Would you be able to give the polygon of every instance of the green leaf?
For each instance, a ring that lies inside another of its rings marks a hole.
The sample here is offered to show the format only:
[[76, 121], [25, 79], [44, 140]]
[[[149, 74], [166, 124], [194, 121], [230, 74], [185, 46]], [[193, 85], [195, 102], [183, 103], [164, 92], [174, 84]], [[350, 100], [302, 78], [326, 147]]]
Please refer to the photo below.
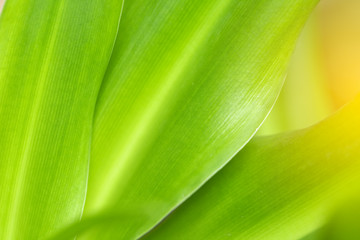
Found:
[[314, 231], [299, 239], [302, 240], [318, 240], [322, 239], [322, 236], [323, 232], [322, 234], [323, 229], [322, 228], [318, 228], [320, 229], [317, 229]]
[[[95, 117], [88, 195], [84, 215], [91, 216], [100, 211], [120, 211], [127, 208], [142, 209], [152, 217], [151, 223], [135, 224], [130, 221], [123, 232], [109, 232], [109, 239], [130, 239], [142, 234], [182, 202], [231, 159], [251, 138], [272, 107], [282, 85], [285, 70], [296, 39], [316, 0], [261, 0], [257, 1], [247, 0], [211, 0], [207, 1], [193, 0], [170, 1], [166, 0], [133, 0], [125, 3], [117, 41], [99, 96]], [[108, 236], [101, 232], [87, 238], [104, 239]]]
[[[356, 240], [360, 239], [359, 216], [360, 218], [360, 205], [359, 207], [360, 200], [359, 196], [354, 197], [356, 198], [351, 198], [351, 200], [344, 201], [342, 204], [331, 217], [329, 221], [319, 232], [317, 240]], [[357, 195], [359, 192], [359, 187], [357, 190]]]
[[334, 113], [335, 109], [331, 97], [328, 80], [324, 80], [326, 75], [322, 66], [324, 60], [322, 59], [321, 44], [319, 34], [320, 29], [319, 22], [319, 7], [317, 9], [307, 23], [302, 33], [291, 61], [284, 86], [276, 103], [271, 113], [259, 130], [258, 135], [265, 135], [276, 134], [281, 132], [297, 130], [310, 126], [324, 119], [328, 116]]
[[336, 207], [335, 213], [327, 214], [327, 219], [325, 224], [310, 234], [300, 240], [356, 240], [360, 239], [359, 219], [360, 215], [360, 209], [359, 205], [360, 199], [358, 194], [359, 192], [359, 186], [356, 191], [356, 196], [351, 196]]
[[304, 130], [282, 135], [277, 135], [253, 139], [236, 157], [187, 201], [178, 208], [156, 228], [142, 239], [171, 239], [173, 235], [178, 239], [278, 239], [298, 239], [322, 226], [329, 211], [344, 198], [353, 191], [357, 191], [360, 181], [360, 129], [358, 125], [360, 118], [360, 95], [355, 101], [328, 119], [310, 128]]
[[89, 153], [92, 125], [92, 118], [99, 88], [108, 64], [116, 36], [122, 4], [119, 0], [90, 0], [86, 1], [64, 0], [48, 0], [44, 1], [28, 0], [7, 0], [0, 18], [0, 118], [0, 207], [0, 239], [39, 239], [74, 221], [79, 220], [82, 213], [85, 198], [89, 159]]
[[77, 236], [78, 237], [90, 230], [100, 227], [116, 227], [118, 231], [122, 231], [121, 227], [126, 225], [125, 223], [131, 219], [136, 222], [148, 217], [140, 212], [134, 214], [134, 211], [130, 212], [131, 213], [111, 214], [99, 215], [89, 218], [85, 218], [78, 222], [71, 224], [47, 239], [50, 240], [64, 240], [73, 239]]

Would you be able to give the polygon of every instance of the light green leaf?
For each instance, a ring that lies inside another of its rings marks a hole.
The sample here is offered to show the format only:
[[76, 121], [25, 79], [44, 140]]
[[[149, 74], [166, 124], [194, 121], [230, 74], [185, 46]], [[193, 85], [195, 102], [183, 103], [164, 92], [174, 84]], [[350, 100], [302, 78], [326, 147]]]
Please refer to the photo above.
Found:
[[307, 129], [288, 134], [265, 137], [254, 139], [223, 169], [217, 174], [188, 200], [177, 209], [156, 228], [147, 235], [143, 239], [255, 239], [279, 240], [298, 239], [313, 231], [322, 225], [329, 211], [352, 191], [357, 190], [360, 182], [360, 129], [358, 124], [360, 120], [360, 95], [355, 101], [325, 121]]
[[[152, 218], [152, 224], [134, 224], [130, 220], [125, 231], [108, 233], [111, 239], [132, 239], [147, 230], [183, 201], [231, 159], [246, 143], [256, 131], [274, 103], [282, 84], [287, 63], [298, 35], [316, 0], [242, 0], [210, 0], [206, 1], [182, 0], [173, 1], [163, 0], [133, 0], [125, 3], [119, 34], [110, 64], [100, 93], [95, 116], [88, 195], [85, 210], [85, 215], [90, 216], [100, 211], [120, 211], [127, 208], [144, 209]], [[88, 237], [105, 239], [107, 235], [102, 232]]]
[[[360, 227], [359, 223], [360, 213], [360, 199], [358, 195], [356, 197], [346, 201], [341, 205], [331, 217], [328, 223], [322, 229], [318, 230], [319, 234], [316, 240], [356, 240], [360, 239]], [[359, 192], [357, 190], [357, 195]]]
[[307, 23], [300, 37], [290, 64], [284, 86], [276, 103], [271, 113], [259, 130], [258, 135], [265, 135], [276, 134], [281, 132], [297, 130], [310, 126], [324, 119], [330, 115], [335, 111], [331, 97], [328, 80], [324, 79], [326, 75], [322, 66], [323, 62], [321, 50], [321, 44], [319, 35], [320, 28], [318, 20], [318, 11], [314, 11], [314, 13]]
[[322, 234], [323, 229], [321, 228], [319, 228], [305, 236], [299, 239], [302, 240], [320, 240], [322, 237], [323, 232]]
[[79, 219], [82, 213], [85, 197], [93, 113], [97, 94], [107, 66], [115, 40], [122, 4], [120, 0], [89, 0], [85, 1], [65, 0], [48, 0], [44, 1], [30, 0], [7, 0], [0, 18], [0, 178], [0, 239], [40, 239], [63, 226]]
[[133, 221], [139, 221], [143, 219], [148, 217], [142, 213], [138, 212], [137, 214], [132, 211], [131, 213], [111, 214], [99, 215], [89, 218], [82, 219], [82, 220], [69, 225], [64, 228], [48, 238], [48, 240], [64, 240], [73, 239], [77, 236], [80, 236], [90, 230], [101, 227], [115, 227], [119, 231], [123, 231], [122, 226], [126, 226], [126, 222], [133, 218]]
[[358, 194], [359, 192], [359, 186], [356, 192], [357, 197], [352, 196], [348, 199], [342, 202], [341, 205], [336, 207], [335, 213], [327, 214], [327, 220], [325, 224], [310, 234], [300, 240], [356, 240], [360, 239], [360, 230], [359, 225], [360, 209], [359, 205], [360, 199]]

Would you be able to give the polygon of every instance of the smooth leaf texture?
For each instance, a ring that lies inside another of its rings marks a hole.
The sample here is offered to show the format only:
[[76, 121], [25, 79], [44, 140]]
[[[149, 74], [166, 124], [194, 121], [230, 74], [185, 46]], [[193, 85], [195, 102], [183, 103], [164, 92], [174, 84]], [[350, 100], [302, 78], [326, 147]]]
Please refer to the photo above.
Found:
[[85, 218], [78, 222], [71, 224], [47, 239], [50, 240], [68, 240], [73, 239], [80, 236], [88, 231], [98, 227], [115, 227], [119, 231], [123, 231], [122, 226], [126, 226], [126, 222], [130, 219], [134, 221], [143, 221], [141, 220], [148, 217], [140, 212], [136, 213], [132, 212], [130, 213], [114, 214], [98, 215], [91, 218]]
[[328, 223], [322, 229], [318, 230], [319, 234], [317, 234], [317, 238], [313, 238], [316, 240], [356, 240], [360, 239], [359, 216], [360, 218], [360, 207], [359, 203], [360, 203], [359, 191], [357, 191], [357, 196], [353, 199], [344, 202], [342, 206], [338, 208], [336, 212], [333, 215]]
[[322, 239], [323, 234], [322, 231], [324, 229], [318, 229], [314, 231], [302, 238], [300, 239], [303, 240], [318, 240]]
[[84, 215], [90, 216], [100, 211], [119, 211], [130, 208], [141, 209], [152, 217], [151, 223], [134, 224], [130, 220], [125, 231], [93, 234], [87, 238], [132, 239], [147, 230], [183, 201], [233, 157], [251, 137], [267, 115], [277, 96], [282, 84], [287, 63], [296, 39], [316, 0], [261, 0], [257, 1], [247, 0], [211, 0], [207, 1], [193, 0], [170, 1], [166, 0], [133, 0], [125, 3], [117, 41], [109, 67], [100, 93], [95, 116], [88, 195]]
[[352, 196], [348, 199], [342, 202], [341, 205], [336, 207], [336, 211], [332, 212], [328, 214], [326, 224], [300, 240], [356, 240], [360, 239], [359, 219], [360, 215], [360, 208], [359, 204], [360, 200], [359, 193], [359, 186], [354, 196], [356, 197]]
[[328, 212], [344, 197], [351, 192], [359, 189], [360, 177], [360, 129], [358, 125], [360, 118], [360, 95], [355, 101], [328, 119], [310, 128], [292, 133], [259, 138], [254, 139], [226, 166], [188, 200], [177, 209], [157, 227], [147, 235], [143, 239], [255, 239], [283, 239], [299, 239], [322, 225]]
[[122, 5], [120, 0], [89, 0], [85, 1], [63, 0], [48, 0], [44, 1], [28, 0], [7, 0], [0, 18], [0, 134], [0, 207], [0, 239], [40, 239], [69, 223], [79, 219], [82, 213], [85, 197], [93, 114], [97, 95], [115, 42]]

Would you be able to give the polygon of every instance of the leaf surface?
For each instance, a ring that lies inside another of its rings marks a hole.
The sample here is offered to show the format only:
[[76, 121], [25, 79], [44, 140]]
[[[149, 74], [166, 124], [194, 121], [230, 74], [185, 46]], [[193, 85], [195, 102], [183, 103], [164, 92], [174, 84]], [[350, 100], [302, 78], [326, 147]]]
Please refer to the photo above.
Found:
[[90, 231], [95, 228], [104, 227], [115, 227], [118, 231], [122, 231], [122, 226], [126, 226], [126, 222], [132, 219], [136, 222], [147, 217], [147, 216], [140, 212], [137, 213], [133, 211], [129, 214], [130, 213], [113, 214], [97, 215], [93, 217], [89, 218], [84, 218], [77, 222], [71, 224], [62, 229], [51, 236], [46, 240], [66, 240], [73, 239], [80, 236], [88, 231]]
[[285, 82], [278, 99], [273, 109], [264, 123], [259, 130], [258, 135], [265, 135], [276, 134], [281, 132], [299, 130], [310, 126], [324, 119], [334, 113], [336, 109], [333, 105], [328, 81], [322, 67], [321, 48], [321, 43], [319, 40], [319, 33], [318, 14], [323, 2], [319, 4], [308, 21], [299, 39], [294, 53], [292, 57]]
[[172, 213], [158, 226], [142, 239], [270, 239], [298, 239], [322, 226], [332, 208], [353, 192], [359, 189], [360, 177], [360, 129], [358, 125], [360, 118], [360, 95], [356, 100], [325, 121], [307, 129], [287, 134], [255, 138], [226, 166], [189, 199]]
[[360, 212], [359, 201], [360, 203], [359, 190], [360, 190], [358, 187], [355, 197], [353, 196], [342, 203], [331, 216], [325, 226], [317, 230], [318, 234], [314, 240], [356, 240], [360, 238], [359, 220]]
[[[253, 135], [270, 110], [281, 88], [287, 63], [300, 30], [317, 1], [313, 0], [299, 0], [293, 1], [277, 0], [243, 1], [231, 0], [217, 1], [184, 0], [180, 1], [156, 0], [147, 1], [133, 0], [125, 3], [117, 41], [99, 96], [95, 116], [88, 195], [84, 214], [89, 217], [100, 211], [121, 211], [125, 209], [141, 209], [152, 217], [151, 223], [133, 224], [131, 220], [123, 232], [110, 231], [108, 237], [112, 239], [132, 239], [146, 231], [195, 191], [238, 152]], [[100, 231], [99, 235], [93, 234], [87, 238], [104, 238], [108, 236]]]
[[69, 223], [80, 219], [84, 206], [88, 170], [92, 120], [96, 98], [114, 45], [122, 4], [120, 0], [94, 0], [85, 1], [63, 0], [48, 0], [44, 1], [28, 0], [7, 0], [0, 17], [0, 179], [0, 239], [40, 239]]

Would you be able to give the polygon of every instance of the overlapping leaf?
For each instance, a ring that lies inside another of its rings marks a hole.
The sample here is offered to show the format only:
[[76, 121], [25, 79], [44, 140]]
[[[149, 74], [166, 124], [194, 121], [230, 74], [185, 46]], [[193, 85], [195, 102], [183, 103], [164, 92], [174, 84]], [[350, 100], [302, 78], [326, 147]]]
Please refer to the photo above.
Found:
[[358, 124], [360, 120], [360, 95], [356, 100], [328, 119], [310, 128], [288, 134], [265, 137], [254, 139], [223, 169], [217, 174], [187, 201], [178, 208], [162, 223], [143, 239], [296, 239], [302, 237], [321, 226], [332, 207], [354, 190], [358, 190], [358, 186], [360, 182], [360, 128]]
[[321, 57], [321, 43], [319, 39], [318, 13], [323, 3], [320, 3], [307, 23], [300, 37], [290, 64], [284, 86], [272, 111], [260, 129], [257, 135], [265, 135], [276, 134], [281, 132], [297, 130], [310, 126], [322, 120], [333, 113], [336, 109], [334, 108], [329, 89], [329, 84], [322, 66], [323, 59]]
[[0, 187], [0, 239], [39, 239], [71, 222], [79, 219], [82, 213], [85, 197], [93, 112], [98, 91], [109, 60], [114, 43], [122, 5], [120, 0], [89, 0], [85, 1], [63, 0], [48, 0], [44, 1], [28, 0], [7, 0], [0, 18]]
[[228, 0], [220, 1], [216, 0], [202, 1], [184, 0], [180, 1], [154, 0], [146, 1], [135, 0], [126, 2], [113, 55], [100, 93], [95, 116], [88, 196], [85, 211], [86, 217], [101, 211], [121, 211], [125, 209], [141, 209], [153, 219], [136, 225], [130, 219], [125, 230], [109, 232], [109, 237], [103, 232], [89, 234], [88, 238], [130, 239], [137, 236], [151, 227], [198, 188], [228, 161], [251, 137], [264, 119], [273, 104], [281, 86], [288, 59], [300, 30], [315, 4], [316, 0], [300, 0], [292, 1], [278, 0], [242, 1]]

